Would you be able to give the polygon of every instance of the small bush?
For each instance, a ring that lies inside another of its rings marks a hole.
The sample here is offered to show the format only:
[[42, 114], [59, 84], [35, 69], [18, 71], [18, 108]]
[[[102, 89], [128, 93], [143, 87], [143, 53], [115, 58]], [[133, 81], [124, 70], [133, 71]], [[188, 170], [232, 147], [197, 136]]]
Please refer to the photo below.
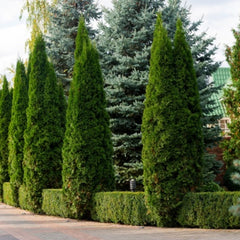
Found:
[[92, 218], [97, 221], [104, 222], [109, 222], [126, 224], [133, 225], [147, 225], [154, 224], [150, 217], [147, 213], [147, 209], [145, 203], [144, 196], [144, 192], [138, 192], [134, 193], [130, 192], [103, 192], [99, 193], [96, 193], [93, 200], [93, 205]]
[[16, 206], [18, 205], [14, 202], [13, 193], [11, 186], [9, 182], [5, 182], [3, 185], [3, 202], [9, 205], [17, 207]]
[[236, 228], [240, 228], [240, 221], [239, 217], [233, 216], [229, 211], [229, 207], [237, 203], [237, 201], [240, 196], [240, 192], [218, 192], [212, 193], [190, 193], [185, 196], [183, 200], [181, 209], [178, 217], [178, 221], [182, 226], [187, 227], [193, 227], [208, 228], [219, 229]]
[[19, 204], [20, 208], [27, 210], [29, 210], [29, 204], [28, 206], [27, 196], [26, 187], [23, 185], [21, 185], [19, 189]]
[[65, 204], [65, 202], [63, 199], [62, 189], [44, 189], [43, 191], [43, 195], [42, 210], [48, 215], [59, 216], [64, 217], [68, 217], [69, 213], [67, 212], [69, 212]]

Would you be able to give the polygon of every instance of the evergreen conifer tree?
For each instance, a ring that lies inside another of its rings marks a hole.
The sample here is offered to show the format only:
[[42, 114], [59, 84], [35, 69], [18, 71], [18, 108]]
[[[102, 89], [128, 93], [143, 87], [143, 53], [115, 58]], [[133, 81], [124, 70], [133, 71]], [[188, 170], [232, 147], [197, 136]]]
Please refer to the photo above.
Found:
[[97, 40], [101, 58], [101, 62], [105, 80], [105, 88], [107, 95], [108, 107], [108, 111], [110, 115], [110, 124], [113, 135], [114, 156], [117, 172], [118, 188], [123, 189], [128, 189], [128, 182], [131, 177], [136, 178], [141, 185], [142, 174], [141, 153], [142, 146], [141, 143], [141, 134], [140, 130], [143, 108], [144, 95], [149, 73], [149, 68], [150, 48], [152, 41], [154, 25], [156, 20], [156, 13], [160, 8], [162, 12], [163, 23], [169, 33], [169, 36], [173, 42], [176, 27], [177, 18], [180, 18], [186, 31], [186, 38], [191, 49], [197, 78], [203, 115], [202, 121], [204, 134], [204, 143], [206, 147], [212, 147], [220, 138], [220, 129], [217, 121], [221, 116], [214, 114], [215, 103], [211, 96], [213, 92], [218, 90], [209, 81], [210, 76], [216, 71], [220, 64], [213, 61], [213, 57], [216, 51], [214, 43], [215, 38], [209, 38], [206, 33], [199, 33], [199, 27], [203, 21], [191, 22], [190, 17], [191, 12], [186, 5], [182, 6], [182, 0], [174, 0], [162, 1], [153, 1], [149, 0], [145, 1], [132, 0], [120, 1], [113, 1], [113, 8], [108, 10], [104, 9], [104, 23], [99, 25], [100, 34]]
[[113, 8], [109, 10], [104, 9], [104, 23], [99, 25], [100, 33], [99, 37], [97, 41], [101, 57], [101, 61], [105, 80], [105, 89], [107, 94], [108, 106], [108, 110], [110, 117], [110, 121], [114, 151], [113, 157], [117, 172], [117, 187], [121, 189], [129, 189], [129, 180], [133, 177], [137, 179], [137, 186], [142, 182], [142, 173], [141, 154], [142, 147], [141, 142], [141, 126], [144, 96], [149, 72], [150, 49], [153, 36], [154, 25], [156, 18], [156, 13], [162, 5], [162, 1], [149, 1], [128, 0], [122, 1], [118, 0], [113, 2]]
[[90, 218], [89, 213], [91, 209], [91, 197], [94, 192], [103, 190], [112, 190], [114, 187], [114, 178], [112, 160], [112, 147], [109, 126], [109, 118], [105, 108], [106, 107], [104, 90], [103, 89], [103, 80], [99, 63], [97, 50], [94, 47], [88, 37], [83, 18], [80, 18], [78, 33], [76, 40], [75, 61], [73, 77], [71, 85], [67, 111], [66, 124], [66, 129], [63, 148], [63, 191], [67, 204], [71, 211], [71, 216], [79, 218]]
[[42, 188], [48, 188], [59, 187], [61, 180], [61, 149], [63, 132], [61, 128], [61, 125], [59, 109], [59, 93], [57, 85], [56, 78], [52, 65], [48, 62], [45, 47], [45, 43], [41, 34], [36, 39], [33, 51], [31, 55], [31, 62], [29, 84], [29, 104], [27, 110], [27, 125], [24, 136], [25, 143], [24, 148], [24, 183], [27, 191], [29, 210], [36, 212], [41, 212], [41, 206]]
[[10, 92], [8, 86], [8, 82], [6, 76], [4, 76], [3, 81], [3, 85], [1, 93], [0, 102], [0, 196], [2, 196], [2, 191], [3, 183], [9, 180], [8, 167], [8, 157], [9, 153], [8, 148], [8, 131], [9, 125], [11, 118], [11, 112], [12, 100]]
[[185, 33], [180, 19], [178, 19], [176, 31], [174, 39], [174, 49], [173, 53], [174, 61], [174, 70], [176, 85], [178, 87], [181, 98], [187, 112], [181, 116], [183, 124], [179, 130], [179, 132], [186, 140], [179, 150], [182, 156], [177, 179], [181, 187], [186, 192], [178, 191], [185, 193], [190, 190], [194, 189], [202, 183], [203, 155], [203, 145], [202, 124], [201, 120], [202, 114], [196, 76], [193, 64], [193, 61], [191, 51], [185, 37]]
[[176, 23], [178, 18], [180, 18], [183, 24], [183, 27], [186, 33], [186, 37], [187, 41], [190, 46], [192, 54], [194, 64], [194, 68], [196, 73], [198, 85], [200, 96], [200, 102], [203, 115], [202, 120], [203, 127], [204, 145], [209, 148], [215, 146], [217, 142], [221, 139], [220, 136], [221, 130], [218, 125], [218, 121], [222, 116], [218, 114], [214, 113], [216, 105], [214, 99], [211, 97], [214, 92], [216, 93], [220, 88], [215, 87], [209, 79], [211, 76], [217, 69], [220, 65], [220, 63], [214, 61], [213, 57], [216, 52], [217, 48], [214, 44], [215, 38], [213, 37], [208, 37], [206, 32], [199, 32], [199, 28], [202, 23], [202, 19], [193, 23], [190, 18], [191, 13], [190, 8], [186, 5], [182, 5], [182, 0], [168, 0], [168, 2], [163, 9], [162, 14], [163, 21], [165, 26], [172, 41], [174, 40], [176, 29]]
[[176, 159], [178, 152], [176, 148], [179, 138], [178, 134], [179, 124], [178, 108], [181, 109], [181, 102], [177, 87], [174, 85], [173, 58], [172, 44], [162, 23], [161, 17], [158, 16], [154, 34], [154, 38], [151, 51], [150, 70], [149, 81], [146, 90], [146, 95], [145, 106], [143, 114], [142, 133], [142, 141], [143, 145], [142, 158], [144, 169], [144, 186], [146, 197], [147, 205], [152, 215], [156, 220], [158, 226], [168, 226], [172, 225], [172, 218], [177, 204], [176, 197], [178, 191], [175, 180], [177, 176], [175, 166], [177, 164]]
[[176, 220], [177, 208], [185, 193], [197, 187], [201, 181], [202, 177], [201, 173], [202, 167], [202, 130], [200, 121], [201, 115], [197, 85], [190, 48], [185, 40], [184, 33], [180, 19], [178, 23], [174, 44], [174, 50], [172, 50], [172, 45], [170, 40], [159, 16], [157, 20], [152, 47], [151, 54], [149, 82], [147, 86], [142, 128], [142, 138], [143, 146], [142, 157], [144, 169], [144, 184], [147, 202], [148, 207], [157, 220], [157, 225], [162, 226], [172, 226], [176, 224]]
[[226, 57], [231, 69], [231, 74], [232, 84], [229, 88], [225, 90], [224, 97], [224, 103], [226, 107], [227, 113], [231, 120], [231, 122], [228, 126], [230, 130], [229, 134], [231, 138], [224, 141], [222, 145], [224, 149], [224, 159], [228, 166], [230, 166], [234, 159], [239, 159], [240, 153], [239, 139], [240, 135], [239, 131], [240, 117], [239, 109], [240, 87], [240, 70], [239, 72], [240, 66], [240, 24], [237, 30], [233, 30], [233, 34], [235, 39], [235, 44], [231, 47], [228, 46], [226, 50]]
[[24, 138], [24, 133], [26, 126], [27, 121], [26, 118], [26, 109], [28, 105], [28, 82], [26, 74], [24, 65], [21, 60], [18, 60], [16, 67], [16, 74], [14, 80], [13, 100], [12, 105], [11, 121], [9, 127], [9, 138], [8, 136], [9, 144], [8, 146], [9, 150], [9, 159], [8, 157], [9, 170], [10, 182], [13, 193], [13, 200], [15, 205], [18, 205], [18, 190], [23, 182], [23, 170], [22, 166], [23, 160]]
[[91, 39], [95, 37], [96, 31], [91, 27], [91, 23], [95, 20], [99, 19], [101, 15], [94, 0], [60, 0], [50, 8], [50, 20], [48, 28], [48, 32], [46, 36], [47, 45], [47, 49], [48, 53], [51, 58], [58, 77], [62, 80], [62, 84], [64, 84], [65, 91], [68, 92], [69, 84], [70, 79], [71, 81], [73, 70], [74, 60], [75, 38], [76, 40], [79, 19], [81, 15], [84, 16], [89, 34]]
[[50, 188], [60, 188], [62, 185], [62, 178], [61, 174], [62, 170], [62, 150], [63, 140], [65, 129], [65, 113], [66, 115], [65, 106], [66, 106], [65, 99], [60, 87], [57, 83], [57, 78], [52, 64], [49, 63], [48, 72], [44, 88], [44, 104], [45, 118], [44, 116], [45, 125], [42, 131], [42, 133], [46, 139], [47, 146], [45, 146], [46, 158], [47, 168], [45, 169], [45, 173], [48, 179], [48, 180], [45, 184], [45, 187]]

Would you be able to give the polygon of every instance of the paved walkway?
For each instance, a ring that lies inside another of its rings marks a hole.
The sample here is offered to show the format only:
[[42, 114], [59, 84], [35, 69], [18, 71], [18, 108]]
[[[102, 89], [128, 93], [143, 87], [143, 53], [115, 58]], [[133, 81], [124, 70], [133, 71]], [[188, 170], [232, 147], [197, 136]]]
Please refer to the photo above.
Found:
[[0, 203], [0, 240], [191, 240], [240, 240], [240, 230], [213, 230], [191, 229], [160, 228], [152, 227], [144, 227], [128, 226], [82, 221], [73, 220], [55, 217], [43, 216], [35, 215], [29, 212], [11, 207]]

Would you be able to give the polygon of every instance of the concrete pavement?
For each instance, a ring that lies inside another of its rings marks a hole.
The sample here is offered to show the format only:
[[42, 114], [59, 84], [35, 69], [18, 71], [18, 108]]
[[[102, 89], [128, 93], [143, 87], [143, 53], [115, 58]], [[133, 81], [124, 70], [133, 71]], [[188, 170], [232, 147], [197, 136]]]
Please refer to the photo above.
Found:
[[160, 228], [152, 227], [124, 226], [123, 225], [99, 223], [96, 222], [80, 221], [49, 216], [35, 215], [27, 211], [11, 207], [0, 203], [0, 240], [210, 240], [240, 240], [240, 230], [215, 230], [193, 229]]

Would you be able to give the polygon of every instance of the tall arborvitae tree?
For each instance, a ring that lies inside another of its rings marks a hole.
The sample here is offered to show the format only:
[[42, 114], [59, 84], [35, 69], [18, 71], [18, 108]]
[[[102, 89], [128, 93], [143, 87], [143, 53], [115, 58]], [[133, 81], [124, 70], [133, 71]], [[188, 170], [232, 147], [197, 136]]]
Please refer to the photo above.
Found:
[[75, 39], [76, 39], [79, 19], [81, 15], [85, 18], [88, 31], [90, 35], [90, 38], [95, 38], [96, 31], [91, 27], [92, 22], [99, 19], [101, 14], [94, 0], [60, 0], [50, 8], [50, 19], [48, 28], [48, 32], [46, 36], [47, 44], [47, 50], [49, 54], [52, 59], [56, 72], [59, 78], [61, 78], [63, 84], [65, 88], [65, 92], [68, 92], [69, 82], [72, 77], [74, 61]]
[[227, 163], [227, 165], [231, 165], [234, 159], [239, 159], [240, 155], [240, 148], [239, 143], [240, 131], [239, 133], [240, 121], [239, 103], [240, 95], [240, 24], [237, 30], [233, 30], [233, 34], [235, 39], [235, 44], [231, 47], [227, 47], [226, 52], [226, 57], [231, 69], [232, 84], [229, 88], [225, 90], [224, 97], [224, 103], [226, 107], [227, 113], [231, 120], [231, 122], [228, 126], [230, 130], [229, 134], [231, 138], [224, 141], [222, 145], [224, 149], [224, 159]]
[[172, 45], [159, 15], [157, 21], [151, 53], [149, 84], [147, 85], [145, 107], [143, 116], [142, 135], [143, 148], [142, 157], [144, 168], [144, 184], [148, 208], [156, 219], [158, 226], [172, 226], [176, 224], [177, 208], [185, 193], [197, 187], [201, 181], [202, 177], [201, 173], [202, 167], [202, 130], [200, 122], [201, 115], [197, 85], [190, 49], [185, 40], [181, 23], [179, 20], [174, 43], [174, 51], [172, 51]]
[[214, 42], [214, 38], [209, 38], [206, 33], [199, 33], [199, 27], [202, 21], [191, 22], [190, 17], [191, 12], [186, 5], [182, 6], [182, 0], [170, 0], [164, 5], [164, 1], [155, 1], [151, 0], [141, 1], [135, 0], [119, 1], [113, 2], [113, 8], [108, 10], [104, 9], [104, 16], [105, 22], [99, 25], [100, 34], [97, 42], [101, 57], [101, 61], [106, 84], [106, 88], [111, 127], [113, 134], [114, 156], [114, 160], [117, 167], [118, 187], [127, 189], [129, 178], [134, 177], [141, 181], [142, 172], [141, 165], [141, 137], [140, 128], [143, 109], [143, 104], [145, 88], [148, 80], [149, 66], [150, 46], [152, 42], [153, 31], [156, 18], [156, 12], [161, 8], [164, 26], [166, 26], [172, 41], [176, 30], [176, 22], [178, 17], [182, 20], [184, 28], [186, 31], [186, 37], [192, 51], [194, 61], [194, 65], [198, 81], [201, 103], [203, 110], [203, 116], [204, 142], [206, 147], [211, 147], [219, 140], [220, 132], [217, 121], [221, 116], [213, 114], [215, 105], [211, 95], [214, 91], [217, 91], [209, 81], [211, 74], [217, 70], [219, 63], [215, 63], [213, 59], [216, 49]]
[[61, 125], [59, 109], [59, 93], [53, 68], [47, 59], [45, 48], [45, 44], [42, 35], [40, 35], [36, 38], [34, 49], [31, 56], [31, 62], [29, 84], [29, 104], [27, 110], [27, 125], [24, 137], [25, 142], [24, 149], [24, 182], [27, 192], [29, 209], [35, 212], [41, 212], [42, 188], [59, 187], [61, 180], [61, 149], [63, 132], [61, 128]]
[[[65, 104], [66, 106], [65, 99], [63, 93], [57, 83], [57, 78], [52, 64], [49, 64], [48, 74], [46, 80], [44, 88], [44, 104], [45, 118], [44, 116], [45, 125], [41, 132], [46, 140], [47, 146], [45, 146], [46, 157], [46, 161], [47, 165], [44, 173], [48, 179], [45, 183], [45, 187], [50, 188], [60, 188], [62, 185], [62, 178], [61, 174], [62, 170], [62, 150], [63, 140], [65, 129]], [[48, 180], [51, 179], [51, 181]]]
[[178, 109], [182, 109], [182, 105], [178, 90], [174, 84], [173, 59], [172, 45], [165, 28], [163, 27], [160, 15], [157, 19], [151, 53], [150, 70], [149, 81], [146, 90], [146, 94], [145, 107], [143, 115], [142, 132], [142, 140], [143, 146], [142, 157], [144, 169], [144, 186], [147, 204], [152, 216], [156, 219], [158, 226], [167, 226], [172, 225], [172, 218], [175, 214], [175, 209], [178, 203], [175, 198], [179, 195], [176, 183], [177, 173], [175, 167], [179, 160], [179, 154], [176, 148], [179, 143], [179, 138], [178, 131], [181, 126], [180, 118]]
[[[173, 53], [174, 61], [174, 70], [176, 85], [178, 87], [181, 98], [187, 112], [182, 114], [183, 120], [181, 120], [183, 124], [179, 130], [179, 134], [184, 138], [184, 145], [180, 148], [181, 162], [178, 171], [179, 171], [177, 180], [179, 183], [181, 190], [178, 192], [184, 193], [194, 189], [202, 183], [203, 155], [203, 145], [202, 122], [201, 123], [202, 114], [196, 76], [195, 70], [194, 69], [192, 56], [190, 48], [186, 40], [181, 20], [177, 20], [177, 26], [174, 41], [174, 49]], [[175, 160], [179, 162], [179, 159]]]
[[187, 5], [182, 5], [182, 0], [168, 0], [168, 4], [164, 8], [162, 13], [164, 24], [169, 33], [169, 37], [173, 40], [176, 29], [176, 22], [179, 17], [183, 24], [184, 29], [186, 33], [186, 39], [191, 48], [197, 79], [200, 96], [200, 101], [202, 112], [202, 123], [204, 142], [205, 149], [204, 156], [204, 183], [206, 184], [213, 180], [218, 172], [219, 173], [222, 163], [216, 160], [216, 156], [212, 154], [207, 153], [207, 148], [213, 148], [221, 139], [221, 130], [217, 121], [223, 117], [215, 111], [216, 105], [215, 101], [212, 97], [212, 93], [217, 93], [220, 88], [214, 86], [214, 83], [210, 79], [211, 75], [215, 72], [220, 65], [220, 63], [214, 61], [213, 57], [217, 49], [214, 44], [215, 38], [211, 37], [208, 37], [206, 32], [199, 32], [199, 28], [202, 23], [202, 19], [193, 23], [190, 19], [191, 11]]
[[211, 37], [208, 37], [206, 32], [198, 32], [199, 28], [203, 20], [193, 22], [190, 20], [191, 10], [187, 5], [182, 6], [182, 0], [168, 0], [168, 4], [164, 8], [162, 13], [164, 24], [169, 33], [169, 37], [173, 40], [176, 29], [176, 22], [178, 18], [180, 18], [186, 33], [186, 39], [191, 48], [197, 79], [200, 96], [200, 101], [202, 112], [202, 123], [204, 142], [205, 149], [204, 158], [204, 180], [205, 184], [209, 183], [219, 171], [222, 165], [221, 162], [217, 161], [215, 155], [207, 153], [207, 148], [212, 148], [221, 140], [221, 130], [217, 121], [223, 117], [215, 111], [216, 105], [215, 101], [212, 97], [212, 94], [217, 92], [220, 88], [214, 86], [214, 83], [210, 81], [210, 77], [217, 69], [220, 65], [220, 63], [214, 61], [213, 57], [217, 49], [214, 44], [215, 38]]
[[13, 193], [13, 200], [15, 205], [18, 205], [18, 188], [22, 185], [23, 181], [23, 170], [22, 166], [23, 160], [24, 138], [24, 133], [26, 126], [27, 121], [26, 116], [26, 109], [28, 105], [28, 80], [25, 71], [24, 65], [21, 60], [18, 60], [16, 67], [16, 74], [14, 80], [14, 86], [12, 108], [11, 121], [9, 127], [9, 159], [8, 157], [9, 170], [10, 182]]
[[105, 9], [104, 14], [105, 22], [99, 25], [100, 30], [100, 34], [97, 41], [99, 50], [101, 55], [101, 60], [105, 81], [105, 87], [107, 95], [108, 105], [108, 111], [110, 115], [110, 124], [113, 135], [114, 157], [114, 161], [116, 165], [118, 188], [123, 189], [129, 189], [129, 180], [133, 177], [137, 179], [137, 184], [142, 182], [142, 173], [141, 154], [142, 145], [141, 144], [141, 133], [140, 133], [143, 108], [143, 103], [149, 71], [150, 48], [152, 42], [154, 27], [156, 16], [155, 14], [162, 5], [162, 1], [148, 0], [149, 1], [129, 0], [124, 1], [118, 0], [113, 2], [113, 8], [110, 10]]
[[8, 82], [6, 76], [4, 76], [3, 83], [3, 85], [0, 98], [0, 196], [2, 196], [2, 191], [3, 183], [9, 180], [8, 167], [8, 157], [9, 153], [8, 148], [8, 130], [11, 118], [11, 112], [12, 100], [10, 92], [8, 86]]
[[75, 61], [73, 79], [71, 85], [67, 111], [66, 124], [66, 130], [63, 148], [63, 192], [68, 206], [71, 211], [70, 215], [79, 218], [90, 218], [91, 199], [95, 191], [113, 190], [114, 186], [114, 177], [112, 159], [112, 147], [109, 126], [109, 117], [105, 109], [106, 105], [105, 96], [103, 88], [103, 80], [99, 63], [97, 51], [90, 41], [85, 26], [83, 18], [80, 18], [78, 33], [76, 40]]
[[214, 44], [215, 38], [211, 37], [208, 37], [206, 32], [199, 32], [199, 28], [202, 23], [202, 19], [193, 23], [190, 19], [191, 12], [190, 8], [185, 5], [182, 5], [182, 0], [168, 0], [168, 4], [164, 8], [162, 12], [163, 21], [165, 26], [169, 33], [169, 37], [173, 40], [175, 35], [177, 18], [180, 18], [183, 24], [186, 33], [186, 37], [187, 41], [190, 46], [193, 58], [194, 66], [196, 72], [198, 87], [200, 94], [200, 101], [203, 114], [202, 121], [203, 127], [204, 143], [205, 147], [213, 147], [220, 139], [220, 135], [221, 131], [218, 125], [218, 121], [222, 116], [215, 113], [214, 112], [216, 106], [213, 98], [211, 97], [214, 92], [216, 93], [219, 89], [215, 87], [209, 79], [211, 76], [217, 69], [220, 65], [220, 63], [214, 61], [213, 57], [215, 54], [217, 49]]

